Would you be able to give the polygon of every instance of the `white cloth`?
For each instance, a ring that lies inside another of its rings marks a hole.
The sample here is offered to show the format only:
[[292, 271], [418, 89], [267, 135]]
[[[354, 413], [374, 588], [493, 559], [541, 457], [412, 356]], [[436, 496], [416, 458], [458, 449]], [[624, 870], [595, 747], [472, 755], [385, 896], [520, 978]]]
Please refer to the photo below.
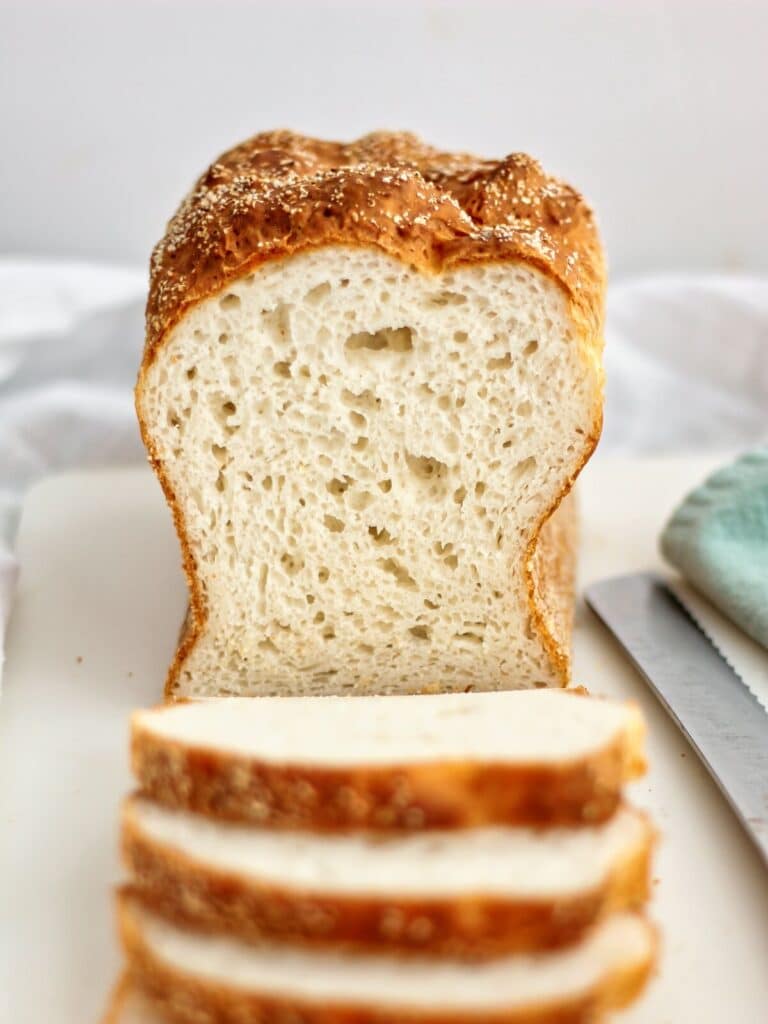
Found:
[[[146, 276], [143, 271], [85, 265], [0, 259], [0, 673], [2, 669], [2, 638], [11, 603], [16, 571], [12, 545], [23, 493], [30, 484], [47, 473], [76, 466], [112, 465], [143, 460], [130, 391], [139, 361], [143, 335], [142, 315]], [[608, 381], [605, 430], [598, 454], [737, 449], [768, 439], [768, 279], [718, 276], [699, 277], [669, 276], [616, 284], [609, 292], [606, 360]]]

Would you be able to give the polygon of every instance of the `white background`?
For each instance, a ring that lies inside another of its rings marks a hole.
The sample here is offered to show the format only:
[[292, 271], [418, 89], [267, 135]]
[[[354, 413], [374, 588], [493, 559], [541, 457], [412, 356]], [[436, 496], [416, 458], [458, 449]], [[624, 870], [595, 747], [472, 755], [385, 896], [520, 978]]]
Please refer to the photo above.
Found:
[[527, 150], [584, 190], [598, 208], [614, 275], [680, 269], [767, 270], [768, 92], [768, 3], [731, 0], [716, 3], [687, 0], [467, 0], [461, 2], [278, 0], [268, 3], [227, 0], [100, 0], [0, 0], [0, 251], [97, 258], [142, 264], [182, 193], [217, 152], [259, 129], [280, 126], [346, 139], [375, 127], [410, 128], [437, 144], [499, 155], [514, 149]]

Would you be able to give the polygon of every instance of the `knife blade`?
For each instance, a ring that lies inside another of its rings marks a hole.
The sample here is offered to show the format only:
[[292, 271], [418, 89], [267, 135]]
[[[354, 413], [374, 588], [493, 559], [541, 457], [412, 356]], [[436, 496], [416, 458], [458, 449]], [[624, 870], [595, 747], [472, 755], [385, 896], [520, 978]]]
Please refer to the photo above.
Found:
[[768, 715], [745, 684], [715, 648], [660, 577], [648, 572], [608, 579], [588, 586], [585, 593], [586, 601], [627, 652], [632, 661], [690, 743], [725, 796], [768, 866]]

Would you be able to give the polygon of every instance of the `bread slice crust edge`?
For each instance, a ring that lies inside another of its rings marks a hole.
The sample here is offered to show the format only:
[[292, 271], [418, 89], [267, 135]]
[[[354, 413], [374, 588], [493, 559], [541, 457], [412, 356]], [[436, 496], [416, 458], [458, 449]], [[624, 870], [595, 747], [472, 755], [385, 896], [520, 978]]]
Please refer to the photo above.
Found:
[[[489, 824], [562, 825], [595, 824], [609, 819], [620, 804], [622, 784], [644, 773], [642, 718], [631, 716], [627, 727], [604, 746], [587, 755], [554, 764], [513, 764], [451, 761], [390, 765], [356, 765], [341, 767], [270, 762], [245, 755], [220, 752], [155, 735], [134, 720], [131, 738], [131, 768], [143, 794], [163, 805], [233, 821], [250, 822], [274, 828], [406, 830], [432, 828], [450, 829]], [[585, 699], [574, 692], [573, 700]]]
[[478, 959], [509, 953], [550, 949], [574, 943], [596, 922], [614, 911], [638, 908], [647, 900], [654, 835], [647, 818], [641, 816], [643, 828], [636, 843], [617, 860], [598, 884], [575, 894], [561, 897], [520, 897], [468, 892], [456, 896], [444, 895], [421, 896], [367, 893], [346, 894], [319, 889], [278, 886], [275, 882], [208, 865], [170, 844], [156, 841], [141, 828], [128, 802], [124, 805], [121, 844], [123, 861], [138, 897], [153, 911], [179, 925], [218, 932], [253, 942], [274, 939], [307, 945], [395, 951]]
[[128, 977], [163, 1017], [180, 1024], [246, 1024], [251, 1021], [261, 1024], [283, 1024], [287, 1020], [300, 1021], [304, 1024], [466, 1024], [470, 1020], [475, 1024], [594, 1024], [607, 1011], [621, 1008], [632, 1002], [644, 988], [654, 969], [657, 952], [656, 932], [648, 925], [652, 938], [647, 955], [610, 971], [591, 990], [560, 1000], [507, 1010], [493, 1009], [470, 1014], [463, 1010], [453, 1012], [445, 1007], [432, 1010], [409, 1010], [399, 1007], [339, 1004], [328, 1001], [309, 1002], [243, 990], [183, 972], [160, 959], [143, 937], [139, 923], [131, 912], [131, 893], [125, 890], [118, 894], [118, 928], [120, 940], [126, 956]]

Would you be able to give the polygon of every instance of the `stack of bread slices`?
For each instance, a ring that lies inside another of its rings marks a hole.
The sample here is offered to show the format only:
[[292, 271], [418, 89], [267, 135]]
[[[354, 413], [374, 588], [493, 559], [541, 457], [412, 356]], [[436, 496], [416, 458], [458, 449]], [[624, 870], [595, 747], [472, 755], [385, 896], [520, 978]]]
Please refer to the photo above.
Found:
[[106, 1019], [112, 1024], [264, 1024], [270, 1022], [413, 1024], [592, 1022], [635, 998], [653, 967], [654, 932], [644, 918], [653, 834], [646, 818], [623, 801], [622, 786], [643, 769], [643, 722], [635, 706], [554, 690], [391, 697], [219, 699], [175, 704], [134, 714], [131, 758], [140, 789], [123, 807], [122, 848], [129, 879], [118, 895], [119, 929], [127, 967]]

